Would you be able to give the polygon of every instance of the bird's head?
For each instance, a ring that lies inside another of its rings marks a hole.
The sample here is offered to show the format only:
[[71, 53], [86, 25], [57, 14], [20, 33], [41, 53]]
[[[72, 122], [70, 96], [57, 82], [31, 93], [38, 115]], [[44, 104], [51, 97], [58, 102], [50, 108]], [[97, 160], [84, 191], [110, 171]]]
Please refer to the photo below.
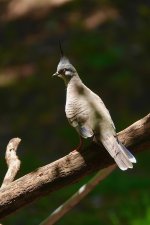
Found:
[[57, 76], [62, 78], [65, 79], [71, 79], [71, 77], [75, 76], [77, 72], [73, 65], [72, 65], [68, 59], [68, 57], [67, 59], [64, 55], [60, 60], [59, 64], [58, 64], [56, 73], [54, 74], [53, 75], [53, 76]]
[[57, 70], [55, 74], [53, 74], [53, 76], [57, 76], [61, 78], [66, 82], [64, 83], [68, 83], [72, 77], [76, 76], [77, 74], [77, 72], [75, 68], [70, 62], [68, 58], [64, 56], [61, 45], [59, 42], [60, 46], [61, 57], [57, 67]]

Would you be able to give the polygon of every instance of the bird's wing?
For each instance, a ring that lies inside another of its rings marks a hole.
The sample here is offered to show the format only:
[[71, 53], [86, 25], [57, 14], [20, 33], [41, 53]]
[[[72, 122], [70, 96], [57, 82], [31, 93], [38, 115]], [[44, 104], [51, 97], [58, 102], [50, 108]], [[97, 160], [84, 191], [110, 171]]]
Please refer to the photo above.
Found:
[[93, 136], [95, 134], [93, 132], [88, 126], [84, 125], [79, 125], [75, 127], [75, 128], [80, 135], [84, 138], [89, 138]]
[[98, 107], [98, 112], [100, 112], [100, 114], [104, 119], [105, 117], [105, 119], [109, 124], [110, 122], [110, 124], [114, 130], [115, 132], [116, 129], [112, 119], [110, 115], [109, 110], [108, 110], [100, 97], [94, 93], [96, 102], [96, 104]]
[[93, 136], [94, 135], [93, 131], [89, 125], [88, 122], [88, 115], [84, 112], [83, 114], [83, 110], [81, 113], [75, 114], [77, 115], [72, 118], [68, 118], [69, 123], [72, 125], [83, 138], [88, 138]]
[[95, 118], [97, 118], [99, 120], [104, 120], [108, 122], [106, 123], [110, 124], [110, 127], [115, 131], [116, 129], [109, 112], [102, 100], [98, 95], [93, 92], [87, 87], [85, 85], [85, 93], [84, 91], [86, 98], [86, 99], [88, 102], [89, 107], [92, 111], [92, 114], [93, 112]]

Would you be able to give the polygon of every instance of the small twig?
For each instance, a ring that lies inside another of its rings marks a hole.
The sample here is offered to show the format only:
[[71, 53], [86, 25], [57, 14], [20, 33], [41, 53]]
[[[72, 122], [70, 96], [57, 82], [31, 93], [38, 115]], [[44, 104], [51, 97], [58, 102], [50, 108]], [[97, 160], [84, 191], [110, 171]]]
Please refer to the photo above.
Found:
[[19, 144], [21, 140], [20, 138], [14, 138], [10, 140], [7, 146], [6, 151], [5, 157], [8, 168], [8, 170], [4, 178], [1, 188], [4, 188], [5, 187], [13, 181], [18, 171], [19, 171], [21, 162], [16, 154], [17, 149]]
[[112, 165], [108, 167], [99, 171], [89, 182], [81, 187], [75, 194], [59, 207], [48, 217], [43, 221], [39, 224], [42, 225], [52, 225], [54, 224], [61, 218], [76, 205], [90, 192], [93, 190], [96, 185], [107, 177], [116, 167], [116, 165]]

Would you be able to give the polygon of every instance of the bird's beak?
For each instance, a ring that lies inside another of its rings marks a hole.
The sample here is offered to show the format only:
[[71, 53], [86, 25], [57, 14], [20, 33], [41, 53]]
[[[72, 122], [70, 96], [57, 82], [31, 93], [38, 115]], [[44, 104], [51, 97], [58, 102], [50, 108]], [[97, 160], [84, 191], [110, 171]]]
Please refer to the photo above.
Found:
[[54, 76], [58, 76], [60, 74], [57, 72], [52, 75], [54, 78]]

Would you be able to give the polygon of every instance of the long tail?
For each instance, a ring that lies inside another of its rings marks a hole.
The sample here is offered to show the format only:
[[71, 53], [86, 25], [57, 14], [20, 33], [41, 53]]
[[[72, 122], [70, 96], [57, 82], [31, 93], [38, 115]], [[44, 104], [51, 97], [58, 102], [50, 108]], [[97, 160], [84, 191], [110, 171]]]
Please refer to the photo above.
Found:
[[101, 141], [104, 146], [109, 153], [114, 159], [118, 166], [121, 170], [127, 170], [129, 168], [133, 168], [133, 163], [136, 163], [136, 159], [135, 158], [126, 148], [123, 144], [119, 142], [117, 138], [112, 135], [106, 135], [102, 137], [101, 136]]

